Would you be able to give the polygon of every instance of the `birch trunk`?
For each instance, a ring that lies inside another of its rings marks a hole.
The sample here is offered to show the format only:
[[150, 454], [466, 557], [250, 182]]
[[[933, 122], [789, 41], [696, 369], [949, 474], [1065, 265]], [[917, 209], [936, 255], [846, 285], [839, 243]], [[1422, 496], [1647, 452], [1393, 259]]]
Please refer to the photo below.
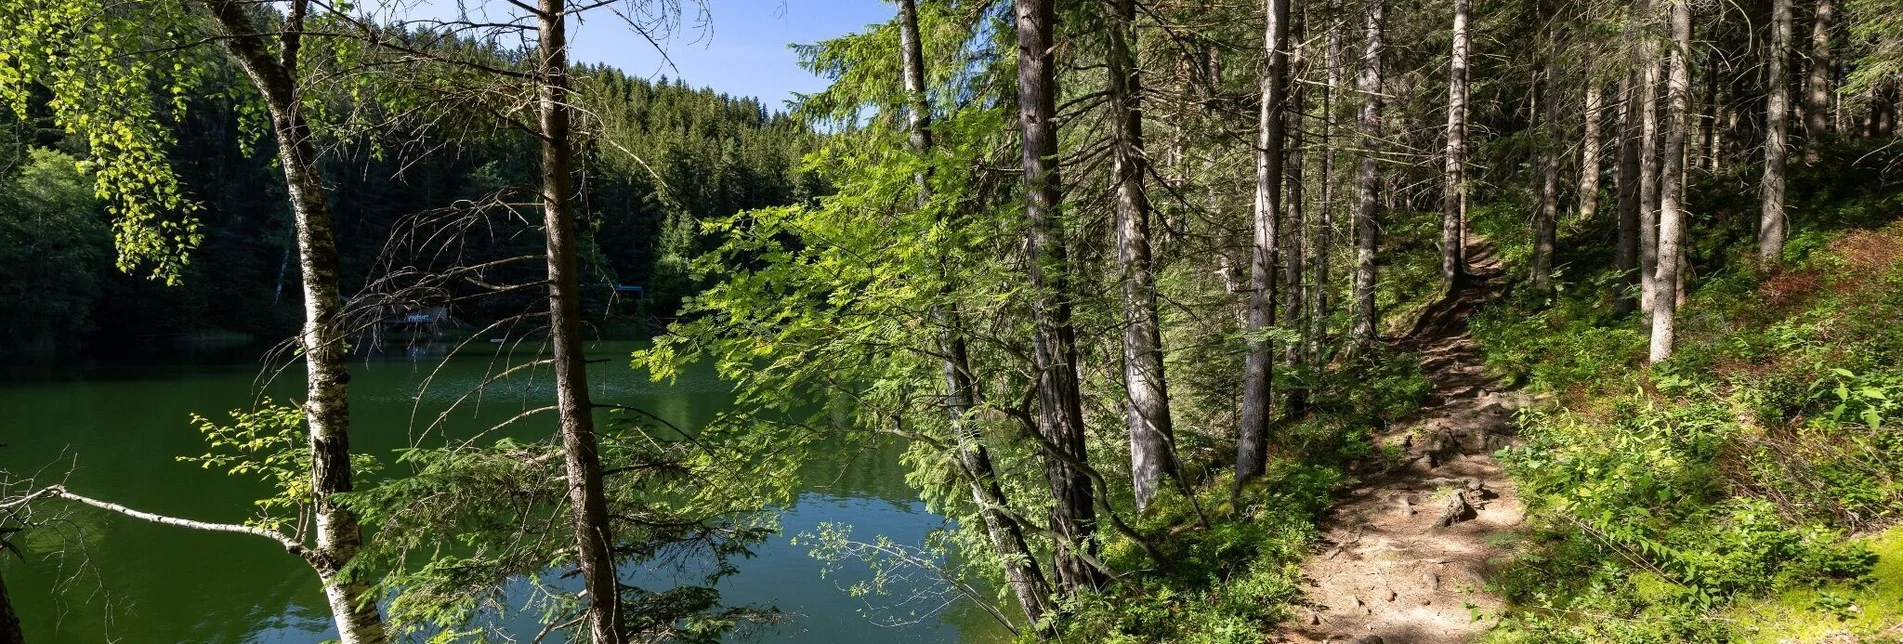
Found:
[[363, 548], [363, 536], [356, 515], [334, 499], [353, 490], [350, 458], [347, 356], [342, 301], [338, 284], [340, 263], [327, 196], [318, 167], [319, 156], [301, 107], [296, 69], [303, 2], [295, 3], [276, 51], [267, 42], [273, 38], [257, 31], [249, 3], [218, 0], [206, 3], [226, 34], [225, 45], [264, 98], [284, 175], [295, 229], [305, 318], [299, 337], [308, 377], [303, 408], [309, 439], [312, 513], [316, 521], [314, 557], [308, 557], [319, 576], [342, 643], [347, 644], [381, 644], [389, 639], [369, 583], [340, 574]]
[[1691, 48], [1691, 26], [1689, 0], [1672, 0], [1670, 11], [1671, 34], [1674, 46], [1668, 58], [1668, 115], [1664, 139], [1658, 239], [1658, 264], [1656, 284], [1661, 290], [1655, 297], [1649, 360], [1654, 363], [1668, 359], [1673, 351], [1676, 312], [1678, 303], [1677, 290], [1682, 268], [1681, 242], [1683, 234], [1684, 206], [1683, 175], [1689, 111], [1690, 73], [1686, 52]]
[[1239, 486], [1266, 471], [1267, 435], [1271, 412], [1272, 343], [1262, 337], [1275, 323], [1276, 286], [1273, 279], [1278, 237], [1277, 225], [1282, 209], [1284, 114], [1286, 98], [1287, 47], [1290, 0], [1265, 0], [1265, 47], [1270, 61], [1261, 79], [1256, 152], [1256, 175], [1249, 297], [1245, 334], [1250, 338], [1246, 358], [1237, 445], [1235, 485]]
[[1023, 141], [1022, 156], [1029, 238], [1030, 276], [1036, 330], [1034, 334], [1039, 429], [1049, 447], [1061, 453], [1045, 455], [1045, 470], [1052, 490], [1051, 527], [1056, 534], [1053, 558], [1060, 589], [1069, 594], [1099, 586], [1102, 577], [1086, 560], [1096, 552], [1094, 493], [1089, 477], [1072, 463], [1085, 463], [1085, 437], [1079, 389], [1064, 231], [1059, 216], [1058, 138], [1055, 117], [1056, 80], [1054, 0], [1014, 0], [1018, 50], [1019, 115]]
[[1767, 139], [1765, 147], [1765, 166], [1760, 187], [1761, 207], [1758, 235], [1758, 259], [1765, 263], [1774, 262], [1781, 252], [1785, 238], [1785, 214], [1784, 209], [1788, 147], [1790, 81], [1787, 63], [1792, 34], [1792, 13], [1791, 0], [1772, 0], [1772, 41], [1770, 46], [1769, 93], [1767, 100]]

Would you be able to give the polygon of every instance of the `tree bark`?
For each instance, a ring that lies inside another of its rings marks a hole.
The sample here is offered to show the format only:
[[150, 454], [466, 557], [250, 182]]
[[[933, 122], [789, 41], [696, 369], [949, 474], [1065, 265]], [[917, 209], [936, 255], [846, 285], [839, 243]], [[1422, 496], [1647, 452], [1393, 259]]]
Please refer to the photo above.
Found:
[[20, 621], [12, 605], [4, 580], [0, 578], [0, 644], [24, 644], [25, 641]]
[[1640, 135], [1639, 216], [1639, 230], [1641, 306], [1649, 326], [1658, 289], [1656, 281], [1657, 251], [1657, 229], [1659, 182], [1659, 129], [1658, 108], [1659, 66], [1655, 50], [1649, 45], [1643, 55], [1639, 101], [1641, 131]]
[[1320, 131], [1321, 189], [1318, 220], [1313, 243], [1313, 266], [1311, 272], [1311, 299], [1309, 343], [1309, 364], [1319, 365], [1324, 363], [1323, 347], [1328, 343], [1327, 318], [1332, 308], [1330, 271], [1335, 219], [1335, 198], [1336, 190], [1334, 137], [1336, 108], [1342, 83], [1341, 52], [1342, 44], [1341, 21], [1330, 21], [1326, 54], [1327, 84], [1321, 107]]
[[1604, 90], [1589, 65], [1587, 72], [1587, 81], [1585, 85], [1584, 109], [1578, 190], [1577, 218], [1582, 221], [1592, 219], [1596, 214], [1600, 196], [1602, 152], [1602, 123], [1604, 119]]
[[[946, 403], [960, 468], [1006, 576], [1029, 625], [1042, 637], [1048, 634], [1047, 629], [1038, 627], [1049, 610], [1049, 586], [1026, 541], [1021, 526], [1003, 510], [1009, 506], [988, 451], [969, 416], [976, 389], [957, 309], [947, 302], [934, 311], [940, 326], [938, 341], [944, 358], [943, 373], [946, 384]], [[899, 20], [903, 61], [903, 80], [907, 94], [909, 139], [914, 152], [923, 156], [933, 151], [931, 112], [926, 91], [926, 76], [915, 0], [899, 0]], [[920, 208], [927, 206], [932, 196], [928, 169], [915, 173]], [[944, 286], [948, 295], [951, 284]]]
[[539, 0], [537, 70], [543, 216], [546, 238], [550, 346], [553, 351], [557, 408], [579, 568], [583, 583], [587, 630], [595, 644], [621, 644], [629, 640], [621, 615], [619, 585], [613, 551], [614, 541], [603, 489], [601, 466], [585, 367], [578, 280], [572, 163], [573, 156], [565, 0]]
[[1466, 276], [1463, 240], [1463, 208], [1465, 196], [1465, 155], [1467, 132], [1468, 71], [1471, 46], [1469, 27], [1471, 0], [1453, 0], [1452, 52], [1450, 59], [1450, 76], [1447, 109], [1446, 144], [1441, 225], [1441, 280], [1443, 289], [1451, 293]]
[[1619, 93], [1621, 106], [1620, 159], [1615, 178], [1618, 196], [1618, 232], [1615, 253], [1615, 266], [1621, 277], [1615, 284], [1615, 313], [1625, 316], [1639, 309], [1640, 297], [1636, 290], [1640, 285], [1640, 245], [1641, 203], [1639, 185], [1641, 143], [1640, 104], [1635, 97], [1643, 76], [1638, 72], [1631, 72], [1621, 82]]
[[1761, 207], [1758, 235], [1758, 259], [1765, 263], [1775, 262], [1781, 252], [1785, 239], [1785, 211], [1786, 163], [1788, 154], [1789, 106], [1790, 81], [1787, 62], [1792, 36], [1792, 13], [1791, 0], [1772, 0], [1769, 95], [1767, 99], [1767, 139], [1765, 147], [1765, 166], [1760, 187]]
[[1143, 181], [1147, 172], [1142, 130], [1141, 82], [1132, 45], [1136, 0], [1107, 0], [1106, 7], [1110, 15], [1107, 58], [1113, 144], [1112, 172], [1114, 181], [1118, 263], [1121, 271], [1125, 322], [1123, 326], [1124, 371], [1127, 393], [1126, 417], [1135, 500], [1139, 512], [1145, 509], [1165, 478], [1178, 476], [1173, 444], [1173, 431], [1162, 353], [1150, 234], [1152, 210]]
[[1536, 292], [1552, 293], [1553, 255], [1556, 249], [1556, 236], [1560, 175], [1559, 165], [1558, 88], [1557, 56], [1559, 52], [1558, 35], [1549, 31], [1548, 37], [1551, 42], [1540, 99], [1541, 113], [1539, 118], [1544, 134], [1545, 144], [1541, 152], [1541, 186], [1540, 199], [1534, 223], [1534, 246], [1531, 261], [1531, 283]]
[[1376, 257], [1378, 242], [1377, 214], [1380, 183], [1377, 160], [1382, 148], [1382, 111], [1384, 106], [1382, 57], [1384, 48], [1386, 0], [1362, 0], [1366, 22], [1365, 48], [1357, 83], [1364, 100], [1357, 123], [1363, 150], [1358, 171], [1359, 197], [1355, 217], [1357, 244], [1354, 290], [1355, 307], [1351, 340], [1357, 353], [1369, 347], [1376, 334], [1377, 317], [1375, 290], [1377, 276]]
[[1271, 415], [1272, 343], [1262, 336], [1275, 324], [1276, 286], [1273, 279], [1278, 237], [1277, 227], [1282, 208], [1284, 113], [1286, 100], [1287, 48], [1290, 0], [1265, 0], [1265, 47], [1270, 61], [1260, 81], [1256, 160], [1256, 178], [1249, 297], [1245, 334], [1249, 337], [1245, 365], [1237, 449], [1235, 486], [1263, 473], [1266, 467], [1268, 427]]
[[[1302, 365], [1305, 354], [1307, 326], [1304, 289], [1305, 239], [1308, 234], [1304, 173], [1306, 150], [1304, 144], [1307, 114], [1305, 84], [1299, 82], [1306, 68], [1302, 47], [1291, 46], [1288, 76], [1295, 79], [1288, 91], [1288, 104], [1284, 114], [1285, 126], [1285, 225], [1281, 227], [1284, 236], [1282, 298], [1284, 323], [1301, 334], [1302, 341], [1285, 343], [1283, 364], [1291, 369]], [[1305, 387], [1291, 386], [1285, 394], [1285, 406], [1291, 415], [1299, 413], [1309, 405]], [[1305, 38], [1306, 12], [1292, 10], [1290, 43], [1301, 43]]]
[[1814, 9], [1810, 40], [1810, 67], [1806, 82], [1806, 162], [1816, 163], [1818, 148], [1832, 130], [1832, 80], [1834, 64], [1832, 41], [1832, 32], [1835, 15], [1835, 0], [1817, 0]]
[[1649, 360], [1654, 363], [1668, 359], [1673, 351], [1675, 319], [1678, 301], [1677, 288], [1681, 272], [1681, 245], [1685, 213], [1683, 205], [1684, 192], [1683, 175], [1689, 111], [1690, 71], [1686, 54], [1691, 48], [1691, 25], [1689, 0], [1672, 0], [1670, 17], [1671, 35], [1675, 46], [1668, 57], [1668, 114], [1663, 150], [1658, 241], [1658, 264], [1656, 284], [1661, 290], [1655, 297]]
[[1086, 560], [1096, 552], [1094, 492], [1087, 474], [1072, 464], [1086, 462], [1085, 435], [1076, 365], [1075, 334], [1071, 319], [1071, 300], [1063, 227], [1059, 219], [1058, 139], [1055, 118], [1055, 14], [1052, 0], [1014, 0], [1018, 50], [1019, 113], [1023, 144], [1022, 156], [1029, 238], [1030, 275], [1035, 323], [1036, 388], [1039, 401], [1038, 425], [1048, 446], [1062, 453], [1046, 455], [1045, 468], [1052, 492], [1051, 525], [1057, 537], [1053, 558], [1060, 589], [1069, 594], [1101, 585], [1101, 576]]
[[327, 196], [318, 167], [319, 156], [301, 107], [296, 67], [303, 2], [294, 3], [276, 51], [267, 42], [272, 38], [256, 30], [250, 4], [231, 0], [207, 0], [207, 6], [230, 37], [223, 42], [262, 96], [270, 117], [294, 221], [306, 318], [299, 335], [308, 378], [303, 408], [309, 439], [312, 508], [315, 519], [316, 557], [308, 558], [319, 576], [343, 644], [381, 644], [389, 638], [369, 584], [340, 572], [362, 549], [364, 539], [356, 515], [335, 501], [335, 496], [353, 491], [350, 457], [347, 356], [342, 301], [338, 284], [340, 263]]
[[1709, 70], [1705, 76], [1705, 99], [1699, 102], [1699, 114], [1697, 114], [1697, 150], [1703, 158], [1703, 169], [1711, 171], [1718, 171], [1718, 97], [1717, 50], [1705, 50], [1705, 69]]

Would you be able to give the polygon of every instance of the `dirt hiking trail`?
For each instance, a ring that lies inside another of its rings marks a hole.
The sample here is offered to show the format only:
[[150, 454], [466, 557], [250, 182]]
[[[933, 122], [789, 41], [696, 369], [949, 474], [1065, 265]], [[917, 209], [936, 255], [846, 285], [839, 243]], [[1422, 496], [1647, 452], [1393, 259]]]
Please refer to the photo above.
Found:
[[1478, 242], [1467, 249], [1474, 274], [1463, 289], [1427, 310], [1401, 345], [1418, 350], [1433, 388], [1421, 411], [1409, 420], [1392, 425], [1375, 438], [1385, 453], [1352, 469], [1362, 483], [1341, 499], [1321, 525], [1323, 540], [1314, 555], [1303, 564], [1305, 603], [1280, 633], [1279, 641], [1299, 643], [1380, 644], [1441, 644], [1473, 641], [1492, 624], [1501, 602], [1483, 587], [1507, 549], [1503, 539], [1517, 529], [1525, 517], [1513, 484], [1490, 454], [1514, 440], [1513, 412], [1525, 400], [1485, 374], [1479, 349], [1468, 334], [1467, 317], [1499, 291], [1500, 264], [1490, 245]]

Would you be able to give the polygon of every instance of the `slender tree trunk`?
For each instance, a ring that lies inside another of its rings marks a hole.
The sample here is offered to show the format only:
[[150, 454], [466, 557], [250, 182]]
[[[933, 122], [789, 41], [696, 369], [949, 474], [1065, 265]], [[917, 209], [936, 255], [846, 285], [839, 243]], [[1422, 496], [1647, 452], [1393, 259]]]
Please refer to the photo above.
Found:
[[1616, 283], [1615, 312], [1621, 316], [1637, 311], [1640, 300], [1636, 290], [1639, 286], [1641, 203], [1639, 185], [1641, 143], [1640, 104], [1635, 95], [1643, 78], [1639, 72], [1631, 72], [1621, 83], [1619, 91], [1621, 111], [1620, 154], [1616, 177], [1618, 202], [1618, 232], [1615, 253], [1615, 268], [1620, 272], [1620, 279]]
[[1545, 71], [1540, 100], [1542, 110], [1539, 119], [1545, 134], [1545, 144], [1541, 152], [1541, 186], [1540, 199], [1535, 221], [1534, 249], [1531, 260], [1532, 286], [1538, 292], [1549, 293], [1553, 290], [1552, 275], [1556, 245], [1556, 233], [1560, 180], [1559, 159], [1560, 131], [1558, 125], [1558, 69], [1556, 64], [1559, 51], [1558, 36], [1549, 31], [1548, 38], [1552, 43]]
[[1785, 216], [1784, 207], [1788, 145], [1790, 81], [1787, 62], [1792, 36], [1792, 13], [1791, 0], [1772, 0], [1769, 95], [1767, 101], [1767, 139], [1765, 147], [1765, 166], [1760, 188], [1761, 208], [1758, 235], [1758, 258], [1766, 263], [1774, 262], [1781, 252], [1785, 238]]
[[1446, 143], [1441, 225], [1441, 280], [1443, 289], [1451, 293], [1466, 276], [1463, 242], [1463, 208], [1465, 196], [1465, 154], [1467, 131], [1468, 72], [1471, 43], [1469, 28], [1471, 0], [1453, 0], [1454, 10], [1447, 110]]
[[[1729, 138], [1726, 133], [1735, 129], [1737, 120], [1734, 109], [1721, 99], [1716, 124], [1711, 145], [1714, 159], [1713, 166], [1714, 171], [1718, 170], [1720, 165], [1726, 161], [1727, 142]], [[1717, 70], [1713, 70], [1714, 76]]]
[[[1836, 92], [1830, 92], [1832, 111], [1831, 132], [1841, 135], [1845, 130], [1845, 97]], [[1843, 64], [1837, 64], [1832, 67], [1833, 86], [1841, 87], [1844, 80], [1845, 70]]]
[[[1307, 325], [1304, 288], [1305, 242], [1308, 227], [1304, 178], [1305, 156], [1304, 133], [1307, 116], [1306, 85], [1299, 82], [1307, 67], [1301, 46], [1291, 47], [1288, 69], [1289, 78], [1297, 79], [1289, 87], [1288, 106], [1284, 113], [1285, 129], [1285, 225], [1281, 227], [1285, 241], [1283, 256], [1283, 316], [1286, 325], [1302, 334], [1303, 341], [1286, 343], [1283, 359], [1284, 365], [1291, 369], [1301, 366], [1305, 355]], [[1308, 407], [1307, 390], [1300, 386], [1291, 386], [1285, 394], [1286, 409], [1292, 416]], [[1299, 43], [1305, 40], [1306, 19], [1305, 5], [1301, 11], [1292, 10], [1290, 43]]]
[[1326, 61], [1327, 84], [1321, 108], [1320, 134], [1321, 162], [1321, 190], [1319, 214], [1313, 246], [1313, 267], [1311, 271], [1311, 294], [1309, 362], [1318, 366], [1324, 363], [1323, 348], [1328, 341], [1327, 319], [1332, 309], [1330, 270], [1333, 238], [1335, 226], [1335, 199], [1336, 189], [1334, 136], [1336, 108], [1342, 82], [1341, 53], [1342, 43], [1341, 22], [1331, 21], [1328, 35]]
[[273, 38], [257, 31], [249, 4], [230, 0], [211, 0], [206, 3], [229, 37], [223, 42], [263, 97], [271, 120], [294, 221], [306, 318], [299, 335], [308, 378], [303, 409], [309, 437], [312, 505], [316, 528], [315, 566], [343, 644], [380, 644], [389, 640], [370, 585], [361, 579], [341, 575], [342, 569], [362, 550], [363, 536], [356, 515], [334, 499], [353, 490], [350, 458], [347, 357], [342, 300], [338, 287], [340, 263], [327, 196], [318, 168], [319, 156], [301, 108], [296, 67], [304, 2], [293, 3], [277, 49], [267, 43]]
[[1681, 273], [1681, 246], [1685, 213], [1683, 177], [1691, 80], [1687, 53], [1691, 46], [1691, 25], [1689, 0], [1672, 0], [1670, 18], [1671, 34], [1675, 47], [1668, 56], [1668, 115], [1664, 140], [1662, 178], [1660, 191], [1661, 205], [1659, 219], [1657, 284], [1661, 290], [1655, 298], [1650, 351], [1650, 361], [1655, 363], [1669, 358], [1673, 349], [1675, 317], [1678, 301], [1676, 289]]
[[1582, 136], [1578, 190], [1577, 219], [1584, 221], [1594, 217], [1598, 207], [1601, 180], [1602, 146], [1601, 126], [1604, 119], [1604, 89], [1593, 75], [1590, 65], [1587, 69], [1587, 82], [1585, 88]]
[[1703, 166], [1710, 171], [1718, 171], [1718, 97], [1717, 50], [1706, 50], [1705, 55], [1705, 69], [1714, 71], [1705, 73], [1705, 99], [1699, 102], [1699, 116], [1697, 116], [1697, 149], [1703, 153]]
[[1816, 0], [1810, 37], [1810, 67], [1806, 82], [1806, 104], [1805, 108], [1806, 130], [1806, 163], [1818, 162], [1819, 147], [1832, 130], [1832, 81], [1834, 62], [1832, 42], [1832, 26], [1835, 16], [1835, 0]]
[[1380, 184], [1377, 159], [1382, 149], [1382, 112], [1384, 105], [1382, 60], [1385, 32], [1386, 0], [1362, 0], [1366, 21], [1365, 49], [1357, 83], [1364, 100], [1357, 125], [1363, 150], [1358, 171], [1359, 199], [1355, 215], [1357, 246], [1354, 288], [1355, 309], [1351, 339], [1356, 352], [1366, 349], [1375, 338], [1378, 321], [1375, 298], [1375, 288], [1377, 276], [1376, 257], [1378, 242], [1377, 214]]
[[1659, 67], [1655, 52], [1648, 48], [1644, 56], [1639, 101], [1641, 123], [1639, 192], [1640, 202], [1639, 216], [1640, 250], [1641, 305], [1649, 326], [1658, 289], [1656, 281], [1657, 251], [1657, 229], [1659, 182], [1659, 128], [1658, 109]]
[[1023, 144], [1023, 167], [1029, 235], [1030, 283], [1034, 295], [1035, 343], [1040, 430], [1046, 443], [1062, 453], [1046, 455], [1046, 473], [1052, 489], [1051, 527], [1058, 537], [1054, 549], [1054, 566], [1061, 589], [1068, 593], [1098, 587], [1102, 577], [1085, 559], [1096, 552], [1094, 491], [1087, 475], [1072, 463], [1085, 463], [1085, 434], [1077, 375], [1075, 343], [1063, 225], [1059, 219], [1058, 139], [1055, 118], [1055, 17], [1053, 0], [1014, 0], [1018, 49], [1019, 110]]
[[1276, 286], [1273, 279], [1278, 237], [1277, 223], [1282, 209], [1282, 196], [1284, 128], [1283, 113], [1286, 107], [1287, 44], [1290, 0], [1265, 0], [1265, 45], [1270, 61], [1261, 79], [1256, 158], [1256, 177], [1248, 316], [1245, 333], [1250, 337], [1245, 361], [1242, 405], [1238, 435], [1235, 484], [1239, 485], [1265, 471], [1267, 455], [1267, 435], [1271, 412], [1271, 374], [1273, 366], [1271, 342], [1262, 336], [1275, 324]]
[[[944, 357], [943, 373], [946, 384], [946, 403], [961, 471], [968, 483], [973, 503], [981, 516], [1007, 579], [1029, 624], [1043, 637], [1049, 634], [1048, 628], [1037, 628], [1049, 610], [1049, 586], [1026, 541], [1021, 526], [1003, 510], [1009, 506], [988, 451], [969, 416], [976, 389], [957, 310], [948, 302], [935, 311], [940, 326], [939, 345]], [[899, 0], [899, 19], [903, 60], [903, 80], [908, 95], [908, 126], [912, 150], [923, 157], [933, 150], [930, 107], [927, 99], [924, 61], [915, 0]], [[932, 195], [927, 169], [915, 173], [920, 208], [927, 207]], [[948, 295], [952, 284], [944, 286]]]
[[1880, 83], [1874, 95], [1872, 138], [1889, 138], [1894, 136], [1896, 130], [1897, 106], [1899, 89], [1894, 79], [1886, 79]]
[[1123, 339], [1125, 381], [1128, 394], [1126, 420], [1131, 453], [1135, 501], [1140, 512], [1147, 507], [1165, 477], [1175, 477], [1178, 471], [1173, 446], [1173, 431], [1163, 361], [1150, 236], [1151, 207], [1144, 184], [1147, 172], [1142, 131], [1141, 82], [1132, 46], [1135, 0], [1106, 0], [1111, 17], [1108, 39], [1109, 90], [1114, 132], [1112, 170], [1115, 189], [1118, 263], [1122, 274], [1125, 319]]
[[20, 621], [14, 609], [3, 579], [0, 579], [0, 644], [24, 644], [25, 641]]
[[585, 597], [587, 627], [594, 644], [620, 644], [629, 640], [620, 614], [620, 592], [613, 551], [614, 541], [603, 489], [600, 459], [585, 368], [577, 268], [575, 213], [573, 209], [571, 115], [565, 0], [538, 0], [538, 108], [540, 130], [542, 199], [546, 239], [550, 344], [552, 348], [559, 423], [579, 565]]

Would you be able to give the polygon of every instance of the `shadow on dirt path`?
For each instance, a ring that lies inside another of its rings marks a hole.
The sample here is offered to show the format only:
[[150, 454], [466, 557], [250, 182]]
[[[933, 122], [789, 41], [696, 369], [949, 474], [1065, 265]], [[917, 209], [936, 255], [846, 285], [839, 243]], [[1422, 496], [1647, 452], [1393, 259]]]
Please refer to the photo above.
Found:
[[1468, 248], [1474, 276], [1458, 292], [1429, 308], [1400, 345], [1417, 351], [1434, 387], [1420, 413], [1374, 437], [1384, 453], [1354, 471], [1363, 483], [1342, 498], [1321, 525], [1323, 540], [1317, 552], [1302, 567], [1306, 589], [1305, 604], [1280, 634], [1282, 641], [1375, 644], [1437, 644], [1473, 641], [1490, 626], [1501, 602], [1484, 590], [1485, 581], [1507, 549], [1504, 543], [1525, 518], [1514, 485], [1491, 455], [1514, 439], [1514, 411], [1526, 401], [1486, 374], [1478, 347], [1468, 335], [1467, 317], [1500, 292], [1501, 266], [1490, 245], [1479, 241]]

